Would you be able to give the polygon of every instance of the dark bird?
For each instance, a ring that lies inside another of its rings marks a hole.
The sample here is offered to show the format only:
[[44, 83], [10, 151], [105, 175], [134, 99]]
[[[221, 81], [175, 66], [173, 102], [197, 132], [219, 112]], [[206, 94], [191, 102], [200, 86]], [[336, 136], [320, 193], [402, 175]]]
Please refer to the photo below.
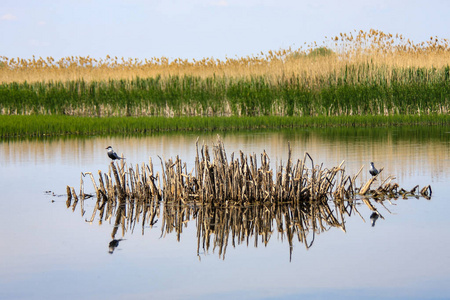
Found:
[[119, 240], [113, 239], [109, 244], [109, 251], [107, 251], [111, 254], [113, 254], [114, 250], [118, 247], [120, 241], [124, 240], [122, 239], [117, 239]]
[[369, 164], [371, 165], [369, 171], [369, 173], [373, 176], [377, 175], [379, 172], [374, 166], [374, 163], [372, 162]]
[[375, 225], [375, 223], [379, 217], [379, 214], [377, 212], [373, 212], [370, 217], [370, 218], [372, 222], [372, 227], [376, 226]]
[[106, 147], [108, 148], [104, 148], [107, 149], [107, 153], [109, 157], [113, 160], [120, 159], [126, 159], [123, 157], [119, 157], [116, 152], [115, 152], [111, 146]]

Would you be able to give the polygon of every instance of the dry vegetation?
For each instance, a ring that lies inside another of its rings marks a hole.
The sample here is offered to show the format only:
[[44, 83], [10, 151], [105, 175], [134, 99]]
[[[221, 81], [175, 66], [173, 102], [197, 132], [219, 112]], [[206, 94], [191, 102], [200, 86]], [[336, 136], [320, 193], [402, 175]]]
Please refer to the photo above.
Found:
[[[219, 135], [216, 143], [211, 149], [205, 144], [199, 149], [197, 140], [196, 149], [195, 165], [190, 172], [185, 164], [180, 158], [164, 160], [160, 157], [162, 174], [155, 172], [151, 158], [148, 164], [128, 168], [127, 163], [122, 160], [120, 165], [111, 161], [109, 172], [104, 174], [99, 170], [99, 186], [91, 173], [83, 173], [81, 178], [80, 197], [85, 198], [83, 177], [89, 174], [96, 192], [96, 199], [104, 201], [125, 201], [128, 197], [135, 201], [162, 200], [166, 203], [177, 204], [198, 203], [219, 205], [261, 203], [265, 202], [278, 203], [289, 201], [300, 202], [338, 200], [343, 201], [352, 200], [358, 195], [380, 199], [404, 197], [417, 194], [419, 190], [418, 185], [408, 192], [395, 183], [391, 183], [395, 177], [391, 175], [384, 179], [376, 190], [371, 189], [372, 184], [377, 180], [383, 169], [360, 187], [357, 187], [356, 181], [363, 167], [353, 177], [345, 173], [344, 161], [338, 166], [330, 168], [315, 164], [311, 156], [307, 152], [302, 159], [293, 160], [291, 147], [288, 142], [288, 158], [286, 163], [281, 162], [274, 171], [271, 167], [271, 159], [265, 151], [260, 156], [259, 167], [256, 153], [247, 157], [241, 150], [239, 156], [232, 153], [229, 158]], [[431, 197], [431, 186], [424, 186], [419, 193], [427, 199]], [[67, 186], [69, 203], [72, 197], [78, 199], [74, 188]]]
[[[137, 77], [144, 78], [160, 76], [164, 78], [170, 76], [192, 76], [204, 78], [213, 77], [238, 77], [263, 76], [274, 84], [288, 77], [300, 77], [314, 85], [333, 74], [339, 76], [351, 68], [354, 80], [362, 78], [372, 79], [381, 76], [387, 79], [391, 77], [395, 69], [412, 68], [441, 68], [447, 66], [450, 59], [449, 40], [432, 37], [427, 41], [416, 43], [399, 35], [388, 34], [375, 30], [369, 32], [359, 31], [328, 38], [320, 46], [315, 42], [298, 49], [286, 49], [239, 58], [228, 58], [224, 60], [205, 58], [201, 60], [171, 59], [164, 57], [147, 59], [107, 57], [99, 59], [88, 57], [71, 56], [56, 60], [52, 57], [27, 59], [0, 57], [0, 78], [3, 83], [17, 82], [68, 81], [83, 80], [87, 82], [114, 79], [125, 79], [130, 80]], [[368, 64], [372, 67], [362, 67]]]

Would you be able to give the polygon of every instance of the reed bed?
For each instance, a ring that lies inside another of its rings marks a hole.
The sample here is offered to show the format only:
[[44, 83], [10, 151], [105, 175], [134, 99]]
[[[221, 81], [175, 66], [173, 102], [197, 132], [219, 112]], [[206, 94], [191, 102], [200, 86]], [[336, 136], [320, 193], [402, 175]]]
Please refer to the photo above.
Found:
[[[120, 228], [123, 236], [129, 229], [132, 233], [138, 224], [144, 234], [144, 228], [155, 225], [162, 216], [161, 236], [175, 232], [179, 241], [184, 228], [189, 221], [196, 220], [197, 228], [197, 252], [215, 250], [224, 258], [228, 245], [249, 244], [252, 237], [255, 248], [260, 243], [266, 246], [274, 232], [289, 242], [291, 258], [295, 238], [307, 248], [313, 245], [315, 235], [334, 227], [346, 230], [344, 217], [357, 214], [364, 220], [357, 208], [357, 201], [361, 201], [378, 217], [384, 218], [374, 204], [401, 198], [418, 197], [431, 198], [432, 191], [429, 185], [419, 190], [419, 185], [408, 191], [393, 182], [394, 176], [387, 176], [383, 181], [378, 177], [383, 171], [357, 188], [356, 180], [363, 168], [357, 174], [350, 176], [345, 174], [344, 162], [330, 169], [316, 164], [307, 152], [302, 160], [292, 161], [290, 147], [286, 164], [281, 163], [274, 171], [270, 167], [270, 159], [264, 151], [260, 156], [259, 168], [256, 155], [245, 156], [241, 151], [237, 159], [231, 154], [229, 161], [222, 142], [219, 137], [211, 151], [207, 145], [198, 148], [194, 167], [189, 173], [186, 165], [178, 158], [164, 161], [160, 158], [161, 174], [154, 172], [152, 159], [146, 164], [130, 167], [123, 161], [110, 164], [108, 173], [98, 172], [98, 182], [91, 173], [82, 173], [78, 195], [73, 187], [67, 186], [67, 207], [74, 209], [80, 204], [81, 215], [85, 215], [84, 200], [93, 197], [97, 200], [91, 216], [86, 222], [93, 222], [97, 214], [101, 223], [105, 220], [114, 223], [111, 243], [119, 243], [115, 236]], [[96, 195], [85, 194], [84, 181], [91, 179]], [[372, 185], [377, 180], [382, 183], [373, 190]]]
[[118, 116], [160, 116], [165, 117], [188, 116], [318, 116], [363, 115], [430, 114], [448, 114], [450, 106], [450, 66], [437, 69], [415, 69], [395, 70], [391, 79], [384, 78], [381, 74], [371, 79], [361, 78], [354, 82], [347, 77], [356, 72], [350, 68], [345, 76], [331, 74], [321, 80], [320, 86], [312, 87], [302, 76], [294, 75], [281, 79], [274, 84], [264, 76], [245, 78], [206, 78], [187, 76], [182, 77], [174, 76], [166, 78], [135, 78], [131, 80], [110, 80], [106, 82], [92, 82], [88, 83], [83, 80], [66, 82], [4, 83], [0, 85], [0, 113], [6, 115], [64, 115], [97, 117]]
[[[276, 84], [281, 77], [300, 76], [307, 79], [308, 85], [313, 86], [321, 83], [323, 78], [327, 78], [329, 74], [346, 75], [347, 80], [372, 79], [381, 75], [381, 78], [390, 78], [394, 69], [423, 68], [428, 69], [445, 67], [449, 60], [449, 41], [435, 36], [426, 41], [416, 43], [398, 34], [392, 34], [372, 29], [368, 31], [357, 30], [332, 37], [326, 37], [321, 43], [313, 42], [296, 49], [292, 48], [268, 51], [241, 57], [227, 57], [222, 60], [209, 57], [200, 60], [162, 57], [155, 57], [142, 59], [112, 57], [108, 55], [104, 58], [97, 58], [76, 56], [64, 57], [58, 60], [52, 57], [12, 58], [0, 56], [0, 81], [5, 83], [18, 82], [63, 82], [84, 80], [86, 82], [101, 82], [111, 80], [131, 80], [137, 77], [144, 78], [151, 78], [176, 76], [180, 77], [187, 76], [206, 78], [222, 77], [233, 78], [266, 76], [271, 84]], [[349, 67], [355, 68], [349, 73]]]
[[[98, 200], [121, 199], [130, 198], [147, 200], [154, 197], [167, 203], [195, 203], [220, 205], [239, 204], [294, 202], [340, 200], [349, 200], [358, 195], [368, 196], [372, 192], [374, 197], [388, 196], [397, 198], [404, 190], [398, 191], [398, 185], [391, 185], [392, 176], [388, 176], [386, 180], [374, 192], [370, 188], [377, 175], [360, 187], [356, 187], [356, 180], [362, 169], [355, 175], [351, 176], [345, 174], [344, 161], [338, 167], [326, 168], [321, 165], [315, 165], [310, 155], [306, 152], [303, 159], [292, 160], [290, 147], [288, 147], [288, 158], [285, 164], [281, 163], [275, 170], [271, 169], [269, 156], [264, 151], [260, 156], [259, 167], [256, 154], [248, 156], [241, 151], [236, 159], [233, 152], [228, 159], [223, 143], [219, 136], [218, 141], [214, 146], [211, 154], [208, 146], [204, 144], [200, 150], [197, 143], [197, 152], [195, 160], [195, 166], [191, 171], [187, 170], [187, 165], [178, 158], [165, 161], [160, 158], [162, 174], [154, 173], [152, 159], [148, 164], [136, 165], [135, 169], [122, 161], [120, 166], [111, 162], [109, 172], [103, 174], [99, 171], [99, 184], [97, 185], [91, 173], [89, 173], [96, 191], [96, 196]], [[425, 196], [431, 193], [431, 188], [427, 187], [420, 191]], [[84, 194], [84, 185], [82, 176], [80, 194]], [[73, 187], [70, 192], [76, 197]]]
[[347, 115], [448, 114], [450, 99], [450, 48], [447, 40], [431, 37], [429, 41], [415, 43], [399, 35], [386, 34], [376, 30], [360, 31], [329, 38], [319, 46], [315, 42], [302, 48], [281, 50], [239, 58], [191, 60], [160, 58], [153, 58], [144, 60], [107, 57], [103, 59], [95, 59], [88, 57], [67, 57], [57, 61], [50, 57], [44, 59], [0, 58], [0, 113], [25, 115], [34, 114], [54, 114], [97, 117], [114, 116], [160, 116], [164, 117], [185, 116], [326, 116]]

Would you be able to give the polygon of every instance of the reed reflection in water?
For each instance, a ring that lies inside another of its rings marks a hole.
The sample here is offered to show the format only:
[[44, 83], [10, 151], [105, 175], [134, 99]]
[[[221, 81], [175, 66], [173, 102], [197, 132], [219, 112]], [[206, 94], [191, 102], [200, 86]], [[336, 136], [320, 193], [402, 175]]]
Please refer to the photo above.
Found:
[[[205, 144], [195, 158], [195, 175], [187, 174], [186, 166], [178, 159], [161, 162], [163, 173], [154, 173], [151, 158], [149, 164], [128, 168], [125, 162], [118, 164], [111, 163], [108, 174], [99, 172], [99, 187], [91, 173], [82, 173], [80, 193], [80, 213], [84, 215], [84, 200], [91, 196], [85, 194], [83, 177], [89, 174], [96, 191], [96, 203], [91, 217], [88, 221], [92, 223], [98, 213], [100, 224], [105, 220], [112, 222], [114, 217], [114, 226], [109, 247], [111, 255], [122, 239], [116, 239], [117, 230], [122, 227], [122, 238], [128, 230], [133, 232], [137, 224], [141, 224], [143, 235], [146, 226], [153, 227], [159, 220], [161, 207], [163, 208], [161, 237], [174, 232], [179, 242], [184, 226], [195, 220], [197, 235], [197, 254], [217, 250], [220, 257], [224, 258], [229, 244], [234, 247], [243, 243], [249, 244], [252, 239], [256, 248], [259, 242], [266, 246], [274, 233], [283, 241], [287, 240], [291, 260], [295, 239], [308, 249], [313, 245], [316, 235], [333, 227], [342, 229], [345, 233], [345, 218], [357, 214], [365, 221], [356, 206], [364, 203], [372, 212], [370, 218], [373, 227], [378, 217], [384, 218], [369, 199], [379, 203], [389, 212], [382, 202], [400, 198], [405, 199], [409, 196], [431, 198], [431, 186], [426, 186], [418, 193], [419, 185], [415, 186], [411, 191], [404, 190], [396, 183], [391, 183], [393, 176], [389, 176], [379, 184], [377, 189], [370, 188], [384, 169], [382, 169], [359, 188], [355, 188], [355, 181], [362, 169], [354, 176], [346, 176], [343, 164], [329, 169], [314, 164], [312, 158], [306, 153], [303, 160], [292, 163], [290, 147], [287, 163], [276, 168], [276, 176], [270, 168], [266, 153], [261, 154], [261, 165], [259, 169], [255, 153], [249, 159], [241, 152], [240, 159], [233, 160], [234, 152], [229, 163], [226, 155], [224, 146], [220, 138], [211, 155]], [[67, 186], [67, 206], [75, 210], [79, 200], [74, 188]], [[313, 165], [309, 170], [305, 164], [307, 156]], [[160, 176], [164, 184], [161, 190]]]
[[[138, 229], [143, 236], [145, 230], [158, 230], [153, 226], [158, 223], [161, 230], [161, 238], [174, 233], [180, 242], [184, 227], [191, 226], [196, 226], [197, 246], [196, 252], [200, 259], [202, 253], [216, 252], [224, 260], [228, 246], [236, 247], [241, 244], [259, 246], [266, 246], [275, 235], [278, 240], [286, 242], [289, 248], [290, 259], [292, 259], [293, 249], [296, 242], [303, 244], [306, 249], [310, 248], [313, 244], [317, 235], [334, 227], [346, 232], [346, 219], [353, 216], [361, 219], [363, 223], [367, 221], [359, 210], [360, 206], [365, 206], [371, 210], [370, 218], [371, 226], [375, 226], [376, 220], [384, 218], [380, 210], [390, 213], [384, 202], [391, 203], [400, 199], [369, 199], [365, 197], [353, 200], [335, 201], [331, 200], [276, 203], [255, 203], [243, 205], [200, 204], [195, 203], [185, 204], [164, 204], [156, 196], [147, 201], [135, 201], [131, 198], [127, 201], [107, 202], [96, 202], [91, 217], [85, 221], [93, 223], [97, 217], [100, 225], [104, 222], [115, 223], [111, 235], [112, 240], [109, 244], [109, 251], [111, 255], [117, 246], [126, 242], [126, 234], [132, 234]], [[74, 210], [79, 202], [67, 203]], [[120, 228], [120, 239], [116, 236]]]

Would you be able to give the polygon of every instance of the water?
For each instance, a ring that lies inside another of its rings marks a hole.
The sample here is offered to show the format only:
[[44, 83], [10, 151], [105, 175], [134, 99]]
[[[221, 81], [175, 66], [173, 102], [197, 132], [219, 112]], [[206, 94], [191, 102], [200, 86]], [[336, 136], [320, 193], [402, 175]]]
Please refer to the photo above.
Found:
[[[123, 153], [129, 164], [148, 162], [150, 155], [158, 172], [159, 156], [167, 158], [178, 156], [192, 168], [196, 141], [212, 144], [216, 139], [216, 134], [177, 134], [142, 137], [100, 137], [27, 140], [5, 140], [0, 142], [1, 189], [0, 204], [0, 237], [0, 299], [96, 299], [100, 298], [119, 299], [211, 299], [277, 299], [320, 298], [350, 299], [409, 298], [446, 298], [450, 293], [450, 234], [449, 203], [450, 127], [399, 127], [401, 128], [296, 130], [269, 132], [242, 132], [221, 134], [228, 154], [242, 150], [247, 154], [267, 152], [271, 159], [272, 168], [287, 159], [287, 142], [291, 143], [293, 159], [302, 158], [306, 150], [316, 162], [328, 167], [337, 166], [345, 159], [346, 174], [355, 174], [364, 165], [359, 183], [368, 179], [369, 162], [373, 161], [378, 168], [384, 167], [384, 179], [388, 174], [396, 175], [396, 182], [406, 189], [430, 184], [433, 190], [432, 200], [411, 198], [373, 203], [382, 215], [373, 228], [369, 218], [371, 211], [362, 203], [357, 204], [360, 215], [345, 216], [345, 231], [334, 227], [315, 235], [313, 245], [308, 249], [294, 237], [292, 250], [285, 235], [278, 233], [275, 226], [265, 247], [261, 236], [253, 235], [249, 239], [232, 246], [231, 237], [225, 253], [219, 253], [219, 247], [198, 248], [196, 220], [186, 222], [180, 235], [163, 231], [163, 209], [154, 227], [147, 224], [123, 231], [119, 228], [115, 238], [124, 238], [112, 254], [107, 253], [115, 218], [99, 223], [100, 217], [96, 214], [92, 223], [88, 222], [95, 207], [95, 199], [86, 200], [84, 204], [85, 214], [81, 215], [80, 204], [74, 211], [66, 206], [66, 185], [73, 186], [79, 192], [81, 172], [106, 172], [109, 164], [104, 147], [112, 145], [119, 155]], [[89, 180], [85, 179], [86, 193], [93, 190]]]

